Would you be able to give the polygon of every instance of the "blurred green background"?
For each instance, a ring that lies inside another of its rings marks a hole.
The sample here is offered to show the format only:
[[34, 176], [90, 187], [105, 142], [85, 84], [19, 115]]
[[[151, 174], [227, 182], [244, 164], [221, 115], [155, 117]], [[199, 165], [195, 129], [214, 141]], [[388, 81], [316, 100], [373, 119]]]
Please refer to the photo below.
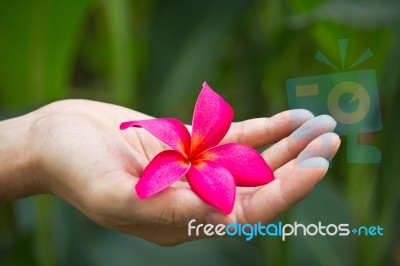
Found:
[[170, 248], [162, 248], [136, 238], [113, 232], [96, 225], [67, 204], [51, 196], [38, 196], [0, 205], [0, 265], [253, 265], [400, 265], [400, 163], [399, 142], [400, 122], [398, 117], [400, 96], [400, 1], [288, 0], [198, 0], [194, 1], [174, 0], [170, 1], [86, 0], [16, 0], [1, 0], [0, 8], [0, 120], [27, 112], [52, 101], [68, 98], [84, 98], [120, 104], [156, 116], [175, 116], [189, 123], [196, 98], [204, 79], [234, 106], [236, 120], [272, 115], [288, 108], [285, 86], [286, 79], [339, 72], [313, 59], [319, 49], [338, 65], [340, 61], [337, 38], [349, 38], [347, 60], [352, 63], [369, 47], [375, 55], [355, 69], [375, 69], [377, 73], [383, 124], [383, 130], [363, 137], [382, 151], [382, 162], [378, 164], [346, 164], [346, 138], [327, 176], [309, 197], [276, 220], [291, 223], [348, 223], [352, 225], [381, 225], [384, 229], [384, 237], [292, 237], [283, 242], [279, 238], [266, 237], [247, 242], [242, 238], [202, 240]]

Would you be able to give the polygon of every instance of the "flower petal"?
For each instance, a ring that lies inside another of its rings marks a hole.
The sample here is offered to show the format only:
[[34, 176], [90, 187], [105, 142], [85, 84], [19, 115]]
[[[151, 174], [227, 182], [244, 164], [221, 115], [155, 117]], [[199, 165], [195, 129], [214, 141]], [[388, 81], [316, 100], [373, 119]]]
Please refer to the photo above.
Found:
[[273, 172], [265, 161], [257, 151], [250, 147], [243, 145], [230, 143], [213, 147], [199, 155], [195, 160], [210, 160], [221, 165], [228, 170], [229, 170], [235, 179], [236, 185], [241, 186], [258, 186], [266, 184], [274, 180], [274, 176]]
[[121, 123], [120, 129], [123, 130], [130, 127], [140, 127], [145, 129], [153, 135], [172, 148], [176, 150], [185, 154], [188, 154], [190, 150], [190, 135], [187, 129], [184, 124], [180, 121], [176, 119], [170, 118], [161, 118], [157, 119], [141, 120], [136, 121], [132, 121]]
[[191, 147], [191, 155], [194, 156], [207, 149], [218, 144], [226, 134], [231, 124], [233, 117], [233, 110], [229, 104], [220, 96], [216, 93], [204, 81], [202, 90], [198, 98], [195, 106], [192, 124], [193, 128]]
[[139, 198], [142, 199], [149, 197], [163, 190], [182, 177], [186, 174], [190, 167], [190, 163], [186, 163], [183, 155], [176, 151], [172, 150], [167, 150], [160, 153], [153, 158], [144, 170], [136, 186], [136, 192]]
[[234, 203], [236, 191], [234, 180], [230, 172], [224, 168], [212, 162], [200, 162], [193, 164], [187, 174], [187, 180], [193, 191], [206, 202], [214, 206], [227, 214], [231, 213]]

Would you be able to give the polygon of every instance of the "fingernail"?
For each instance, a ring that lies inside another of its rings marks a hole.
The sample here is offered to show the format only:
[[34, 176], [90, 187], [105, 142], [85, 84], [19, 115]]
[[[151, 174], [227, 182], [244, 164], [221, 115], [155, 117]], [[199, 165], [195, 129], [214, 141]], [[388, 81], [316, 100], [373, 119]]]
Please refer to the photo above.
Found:
[[316, 139], [318, 142], [313, 149], [307, 149], [301, 152], [298, 157], [300, 161], [303, 161], [313, 157], [322, 157], [330, 161], [336, 153], [339, 146], [339, 145], [334, 145], [334, 143], [339, 142], [340, 145], [340, 139], [339, 136], [335, 133], [331, 132], [323, 134]]
[[329, 163], [325, 158], [319, 157], [313, 157], [299, 162], [299, 166], [302, 168], [327, 168], [329, 167]]
[[292, 109], [294, 110], [290, 110], [290, 121], [292, 130], [294, 130], [301, 126], [304, 123], [309, 120], [313, 118], [314, 116], [311, 112], [305, 109]]
[[327, 115], [321, 115], [309, 120], [306, 122], [301, 126], [293, 133], [293, 137], [298, 140], [311, 140], [324, 133], [326, 133], [334, 130], [337, 124], [337, 123], [331, 116]]

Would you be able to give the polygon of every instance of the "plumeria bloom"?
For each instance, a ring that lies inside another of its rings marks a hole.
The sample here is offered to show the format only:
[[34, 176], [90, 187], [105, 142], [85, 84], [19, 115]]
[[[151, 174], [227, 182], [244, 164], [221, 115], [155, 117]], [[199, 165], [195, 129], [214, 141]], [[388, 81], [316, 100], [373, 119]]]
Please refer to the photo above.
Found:
[[233, 109], [222, 97], [217, 94], [204, 81], [202, 89], [195, 106], [192, 123], [192, 135], [184, 124], [175, 118], [164, 118], [125, 122], [120, 125], [121, 131], [130, 127], [138, 127], [143, 128], [173, 149], [161, 152], [153, 158], [143, 171], [136, 187], [137, 196], [141, 199], [147, 198], [165, 189], [178, 180], [185, 176], [187, 181], [194, 192], [206, 202], [216, 207], [226, 214], [231, 213], [234, 205], [236, 190], [236, 186], [259, 186], [271, 182], [274, 178], [273, 173], [265, 161], [256, 150], [244, 145], [233, 143], [218, 145], [229, 130], [233, 117]]

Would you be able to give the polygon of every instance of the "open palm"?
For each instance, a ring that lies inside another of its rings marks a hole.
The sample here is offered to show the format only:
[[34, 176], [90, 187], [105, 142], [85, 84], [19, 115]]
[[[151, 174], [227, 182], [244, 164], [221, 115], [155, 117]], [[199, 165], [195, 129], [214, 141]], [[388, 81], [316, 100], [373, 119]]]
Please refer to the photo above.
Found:
[[325, 174], [328, 168], [328, 161], [336, 152], [340, 144], [340, 140], [337, 135], [331, 132], [337, 124], [328, 116], [313, 117], [308, 111], [302, 110], [285, 111], [270, 118], [260, 118], [233, 123], [222, 143], [235, 142], [258, 148], [273, 144], [261, 154], [274, 172], [276, 179], [267, 185], [251, 188], [238, 187], [233, 213], [228, 216], [201, 200], [189, 187], [185, 180], [180, 180], [167, 189], [145, 200], [138, 199], [134, 189], [144, 168], [157, 153], [170, 148], [143, 129], [136, 128], [125, 131], [118, 130], [120, 121], [148, 119], [152, 118], [141, 113], [118, 106], [98, 102], [79, 100], [68, 100], [51, 104], [34, 112], [37, 121], [32, 128], [33, 145], [39, 159], [37, 170], [43, 184], [43, 191], [57, 195], [73, 205], [94, 221], [108, 228], [137, 236], [161, 245], [172, 245], [192, 240], [187, 233], [188, 222], [195, 218], [198, 224], [208, 222], [213, 224], [234, 222], [245, 223], [269, 222], [307, 195]]

